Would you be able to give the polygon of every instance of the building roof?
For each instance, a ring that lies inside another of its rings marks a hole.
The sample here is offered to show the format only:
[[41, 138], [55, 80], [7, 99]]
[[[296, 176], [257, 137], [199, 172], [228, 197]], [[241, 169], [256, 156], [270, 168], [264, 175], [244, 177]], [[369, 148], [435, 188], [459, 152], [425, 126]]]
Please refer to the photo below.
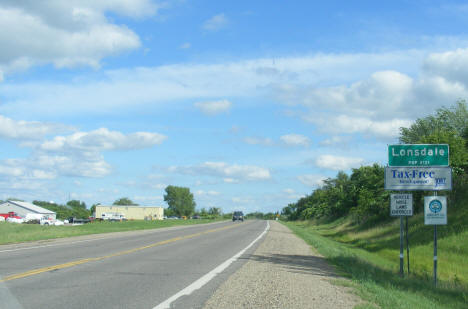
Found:
[[47, 214], [54, 214], [56, 213], [52, 211], [33, 204], [31, 203], [20, 201], [12, 201], [10, 200], [6, 202], [12, 204], [13, 204], [27, 209], [36, 213]]

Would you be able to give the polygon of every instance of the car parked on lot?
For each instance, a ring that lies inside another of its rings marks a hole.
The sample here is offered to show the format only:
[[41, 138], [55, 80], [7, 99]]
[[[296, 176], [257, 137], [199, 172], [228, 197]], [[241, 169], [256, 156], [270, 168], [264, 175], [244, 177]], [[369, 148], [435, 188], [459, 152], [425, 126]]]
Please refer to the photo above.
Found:
[[234, 211], [232, 219], [233, 223], [235, 221], [244, 221], [244, 215], [242, 211]]

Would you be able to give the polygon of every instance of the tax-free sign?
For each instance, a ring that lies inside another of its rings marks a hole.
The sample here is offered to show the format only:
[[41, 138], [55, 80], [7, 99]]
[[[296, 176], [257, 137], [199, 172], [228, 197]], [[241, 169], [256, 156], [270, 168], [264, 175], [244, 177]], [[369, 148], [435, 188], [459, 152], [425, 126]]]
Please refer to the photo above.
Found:
[[390, 166], [449, 166], [449, 146], [446, 144], [403, 144], [399, 145], [388, 145], [389, 165]]

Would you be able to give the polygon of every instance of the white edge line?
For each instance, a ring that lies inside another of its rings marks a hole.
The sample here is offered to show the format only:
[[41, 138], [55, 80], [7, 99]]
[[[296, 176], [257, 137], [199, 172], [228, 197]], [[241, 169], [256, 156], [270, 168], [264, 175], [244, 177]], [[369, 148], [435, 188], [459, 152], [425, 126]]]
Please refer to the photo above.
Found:
[[267, 225], [264, 231], [254, 240], [246, 247], [235, 255], [224, 262], [185, 288], [153, 308], [154, 309], [166, 309], [170, 308], [171, 303], [175, 301], [179, 298], [186, 295], [190, 295], [194, 291], [199, 289], [205, 285], [214, 278], [214, 277], [222, 272], [235, 261], [251, 247], [260, 239], [266, 234], [270, 227], [268, 220]]

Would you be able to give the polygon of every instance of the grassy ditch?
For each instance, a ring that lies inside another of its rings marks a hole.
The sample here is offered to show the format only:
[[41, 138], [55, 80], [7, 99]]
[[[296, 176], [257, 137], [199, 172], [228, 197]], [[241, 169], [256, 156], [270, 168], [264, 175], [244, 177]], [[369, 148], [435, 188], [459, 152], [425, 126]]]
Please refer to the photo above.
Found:
[[376, 226], [364, 228], [354, 224], [348, 219], [342, 219], [326, 224], [315, 224], [311, 222], [285, 222], [287, 226], [326, 257], [328, 261], [337, 266], [338, 270], [351, 279], [359, 294], [362, 298], [383, 308], [468, 308], [468, 230], [465, 223], [468, 217], [468, 210], [458, 212], [456, 217], [449, 218], [450, 225], [438, 227], [438, 259], [438, 287], [434, 288], [432, 279], [433, 227], [424, 225], [422, 216], [418, 215], [410, 219], [410, 255], [411, 275], [407, 276], [405, 267], [405, 278], [399, 278], [399, 220]]
[[98, 222], [81, 225], [67, 226], [43, 226], [35, 224], [19, 224], [4, 222], [0, 222], [0, 245], [7, 244], [41, 240], [61, 238], [84, 235], [117, 232], [139, 230], [162, 228], [174, 226], [199, 224], [215, 222], [220, 220], [197, 219], [199, 220], [174, 220], [152, 221], [137, 221], [115, 222]]

